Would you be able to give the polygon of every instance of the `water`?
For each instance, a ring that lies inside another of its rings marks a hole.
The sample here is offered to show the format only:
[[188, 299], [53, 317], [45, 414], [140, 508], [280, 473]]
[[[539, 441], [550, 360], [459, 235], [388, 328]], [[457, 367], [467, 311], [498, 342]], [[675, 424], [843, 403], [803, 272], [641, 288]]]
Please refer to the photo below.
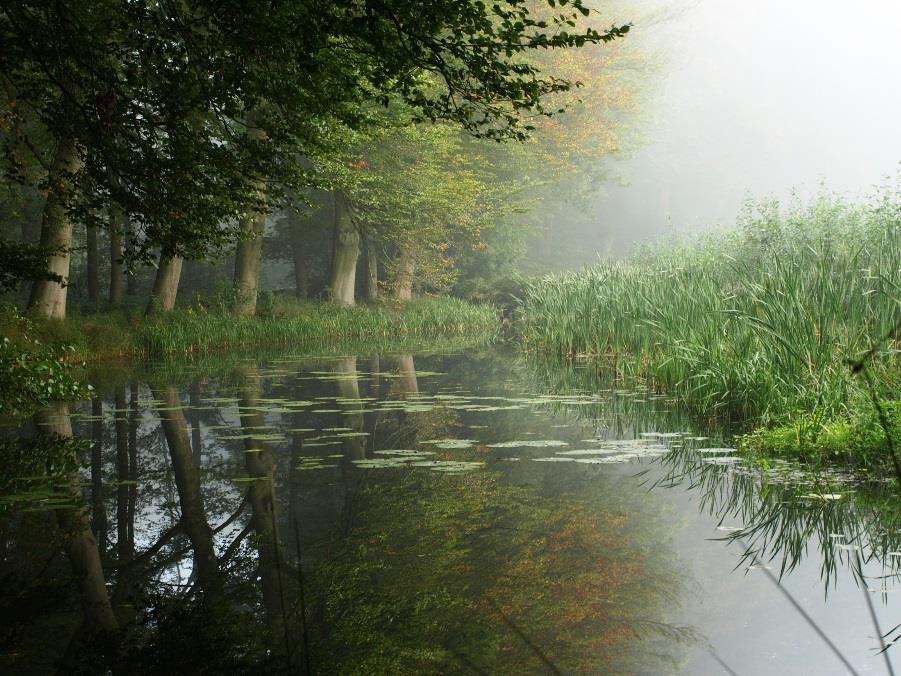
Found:
[[877, 635], [898, 636], [895, 576], [901, 552], [895, 497], [842, 472], [812, 475], [789, 463], [747, 466], [720, 430], [700, 428], [665, 398], [642, 389], [623, 390], [583, 365], [563, 369], [502, 349], [473, 348], [457, 354], [314, 357], [283, 355], [188, 364], [163, 364], [138, 372], [109, 374], [97, 400], [56, 407], [22, 428], [25, 437], [43, 429], [87, 440], [82, 450], [36, 441], [4, 466], [18, 469], [2, 479], [1, 668], [10, 673], [190, 673], [574, 673], [809, 674], [887, 673]]

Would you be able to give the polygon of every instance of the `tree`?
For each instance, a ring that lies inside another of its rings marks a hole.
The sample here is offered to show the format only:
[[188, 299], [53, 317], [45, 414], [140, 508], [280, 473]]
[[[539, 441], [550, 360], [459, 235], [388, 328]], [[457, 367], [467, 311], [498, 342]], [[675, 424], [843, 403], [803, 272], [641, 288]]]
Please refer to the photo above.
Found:
[[[39, 280], [32, 291], [31, 311], [43, 316], [64, 317], [72, 226], [77, 221], [92, 224], [103, 207], [116, 202], [141, 232], [131, 256], [147, 261], [160, 250], [159, 298], [170, 299], [179, 256], [203, 257], [232, 241], [241, 215], [267, 213], [281, 202], [289, 189], [317, 182], [304, 165], [305, 158], [330, 149], [332, 126], [360, 129], [369, 124], [370, 106], [398, 96], [419, 120], [451, 120], [476, 135], [494, 139], [524, 138], [532, 127], [525, 114], [547, 115], [542, 98], [571, 88], [571, 81], [546, 75], [519, 57], [525, 52], [609, 41], [625, 34], [629, 27], [575, 28], [590, 10], [577, 0], [539, 20], [524, 0], [508, 0], [488, 8], [483, 2], [443, 2], [422, 13], [419, 3], [395, 0], [365, 4], [289, 2], [273, 7], [205, 2], [166, 3], [76, 0], [50, 6], [37, 1], [0, 4], [0, 61], [10, 117], [28, 119], [53, 141], [53, 150], [35, 148], [47, 171], [44, 183], [48, 192], [40, 241], [50, 253], [47, 268], [62, 281]], [[249, 119], [259, 134], [243, 133]]]

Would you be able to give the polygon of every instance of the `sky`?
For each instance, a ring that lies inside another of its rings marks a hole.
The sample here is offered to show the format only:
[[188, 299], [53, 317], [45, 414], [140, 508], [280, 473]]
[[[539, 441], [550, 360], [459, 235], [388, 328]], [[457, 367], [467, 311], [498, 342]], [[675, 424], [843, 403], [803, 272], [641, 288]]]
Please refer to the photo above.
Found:
[[896, 0], [862, 0], [852, 3], [829, 0], [682, 0], [669, 19], [644, 26], [637, 22], [630, 37], [667, 54], [661, 85], [651, 104], [651, 121], [644, 146], [629, 158], [611, 162], [610, 170], [624, 185], [610, 184], [587, 208], [563, 216], [568, 231], [583, 242], [569, 266], [604, 256], [629, 254], [637, 243], [651, 241], [667, 234], [733, 223], [745, 198], [771, 196], [785, 201], [793, 190], [808, 196], [823, 182], [830, 190], [863, 197], [901, 169], [901, 3]]

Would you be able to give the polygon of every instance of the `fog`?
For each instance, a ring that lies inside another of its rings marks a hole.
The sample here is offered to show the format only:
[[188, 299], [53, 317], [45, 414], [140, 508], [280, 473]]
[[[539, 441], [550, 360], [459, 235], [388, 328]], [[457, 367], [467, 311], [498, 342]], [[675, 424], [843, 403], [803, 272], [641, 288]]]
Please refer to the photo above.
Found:
[[[784, 202], [794, 190], [807, 197], [822, 185], [849, 196], [864, 196], [897, 172], [901, 155], [901, 76], [901, 3], [885, 0], [865, 0], [852, 4], [830, 0], [701, 0], [678, 9], [671, 18], [645, 26], [637, 23], [628, 39], [642, 40], [642, 45], [666, 53], [660, 88], [649, 101], [651, 124], [644, 130], [645, 142], [631, 157], [610, 162], [610, 181], [583, 209], [558, 208], [546, 217], [551, 231], [532, 245], [529, 258], [557, 267], [574, 267], [602, 256], [619, 256], [634, 250], [635, 245], [673, 234], [733, 223], [745, 198], [772, 196]], [[561, 255], [547, 257], [552, 247]]]

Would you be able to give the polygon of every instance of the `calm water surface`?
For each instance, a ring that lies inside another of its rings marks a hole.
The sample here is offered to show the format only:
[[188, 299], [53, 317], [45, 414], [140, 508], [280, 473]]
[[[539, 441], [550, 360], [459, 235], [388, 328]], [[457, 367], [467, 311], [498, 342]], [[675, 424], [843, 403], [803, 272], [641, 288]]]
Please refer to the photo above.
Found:
[[[545, 366], [509, 350], [476, 348], [461, 354], [384, 354], [311, 358], [291, 355], [205, 365], [169, 364], [116, 380], [92, 402], [75, 402], [43, 412], [17, 432], [31, 439], [4, 480], [0, 508], [1, 668], [9, 673], [573, 673], [808, 674], [890, 673], [878, 636], [897, 638], [901, 612], [895, 593], [901, 536], [896, 497], [838, 472], [813, 478], [787, 462], [749, 468], [716, 430], [700, 429], [660, 396], [641, 390], [617, 390], [586, 367]], [[40, 431], [87, 440], [66, 461]]]

